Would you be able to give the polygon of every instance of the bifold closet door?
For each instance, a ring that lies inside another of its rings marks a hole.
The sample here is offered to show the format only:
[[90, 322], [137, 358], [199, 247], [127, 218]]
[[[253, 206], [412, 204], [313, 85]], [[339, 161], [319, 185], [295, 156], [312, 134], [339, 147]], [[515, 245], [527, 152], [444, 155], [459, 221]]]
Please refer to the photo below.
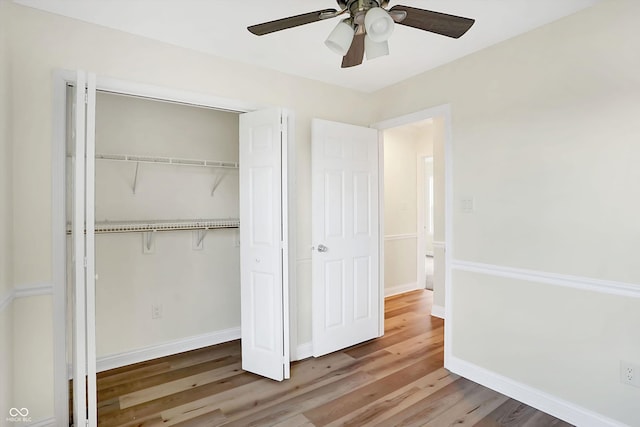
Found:
[[240, 115], [240, 223], [241, 269], [241, 315], [242, 367], [246, 370], [279, 381], [289, 377], [289, 352], [287, 256], [286, 191], [286, 129], [285, 117], [280, 109], [270, 109]]
[[74, 425], [97, 426], [96, 353], [95, 330], [95, 231], [94, 199], [95, 187], [95, 108], [96, 78], [94, 74], [78, 71], [72, 92], [73, 96], [72, 157], [71, 189], [72, 195], [71, 241], [72, 245], [73, 343], [72, 347], [73, 367], [73, 409]]

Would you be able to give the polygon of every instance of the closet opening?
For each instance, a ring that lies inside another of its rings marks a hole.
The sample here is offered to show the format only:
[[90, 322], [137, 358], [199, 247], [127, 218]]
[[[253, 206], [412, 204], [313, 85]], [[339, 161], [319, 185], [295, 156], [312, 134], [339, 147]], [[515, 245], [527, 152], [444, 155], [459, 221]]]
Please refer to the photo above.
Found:
[[[66, 332], [66, 344], [56, 344], [56, 416], [78, 424], [97, 425], [96, 395], [102, 372], [117, 372], [129, 364], [149, 365], [148, 361], [187, 352], [205, 355], [209, 346], [225, 343], [238, 348], [235, 365], [224, 368], [256, 373], [276, 380], [289, 378], [290, 317], [289, 292], [291, 271], [289, 237], [294, 229], [289, 191], [295, 178], [289, 169], [293, 151], [288, 136], [292, 129], [288, 111], [276, 108], [262, 109], [238, 102], [107, 79], [81, 73], [57, 73], [56, 105], [66, 105], [54, 127], [54, 233], [55, 327]], [[219, 102], [232, 108], [211, 107]], [[89, 293], [95, 282], [95, 299]]]

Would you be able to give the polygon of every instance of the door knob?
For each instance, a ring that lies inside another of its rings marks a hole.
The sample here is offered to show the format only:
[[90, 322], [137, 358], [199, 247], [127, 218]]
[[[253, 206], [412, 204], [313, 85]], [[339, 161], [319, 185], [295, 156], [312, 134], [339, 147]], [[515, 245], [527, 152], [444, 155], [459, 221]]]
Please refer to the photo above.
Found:
[[317, 248], [317, 251], [320, 252], [326, 252], [328, 251], [328, 247], [324, 246], [326, 245], [320, 244], [319, 244]]

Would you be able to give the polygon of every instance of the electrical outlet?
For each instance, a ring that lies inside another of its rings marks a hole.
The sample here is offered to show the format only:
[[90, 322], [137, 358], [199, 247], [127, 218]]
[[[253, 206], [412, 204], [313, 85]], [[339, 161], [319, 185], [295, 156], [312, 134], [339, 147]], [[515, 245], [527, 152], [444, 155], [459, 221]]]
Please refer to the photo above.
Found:
[[639, 365], [624, 361], [620, 361], [620, 381], [624, 384], [640, 387], [640, 365]]
[[151, 318], [154, 319], [161, 319], [162, 317], [162, 305], [160, 304], [152, 304], [151, 309]]

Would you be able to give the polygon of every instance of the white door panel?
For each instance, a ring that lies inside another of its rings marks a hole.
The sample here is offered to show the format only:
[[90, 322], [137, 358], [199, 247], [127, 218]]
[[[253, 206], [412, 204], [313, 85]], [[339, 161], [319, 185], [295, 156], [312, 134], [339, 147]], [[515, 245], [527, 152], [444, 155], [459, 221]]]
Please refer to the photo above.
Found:
[[[379, 307], [380, 301], [378, 223], [378, 135], [377, 130], [314, 119], [312, 134], [312, 196], [313, 214], [312, 227], [314, 250], [312, 256], [313, 340], [314, 356], [319, 356], [379, 336]], [[327, 251], [318, 251], [323, 245]]]
[[95, 169], [94, 165], [95, 153], [95, 114], [96, 80], [95, 74], [78, 71], [74, 87], [73, 131], [72, 176], [72, 207], [73, 301], [73, 403], [74, 424], [78, 425], [97, 426], [96, 354], [95, 307], [95, 237], [94, 233], [95, 219]]
[[87, 399], [86, 394], [86, 314], [85, 273], [84, 263], [85, 253], [85, 236], [84, 232], [85, 222], [85, 98], [86, 73], [78, 71], [74, 88], [73, 129], [72, 136], [73, 140], [72, 169], [72, 248], [73, 270], [73, 400], [73, 415], [76, 425], [85, 424]]
[[282, 175], [283, 159], [283, 118], [280, 110], [274, 109], [240, 115], [240, 207], [241, 275], [241, 307], [242, 365], [245, 370], [277, 380], [288, 378], [288, 338], [284, 340], [288, 318], [286, 270], [283, 263], [283, 249], [286, 245], [286, 225], [283, 226], [283, 204], [285, 198]]

